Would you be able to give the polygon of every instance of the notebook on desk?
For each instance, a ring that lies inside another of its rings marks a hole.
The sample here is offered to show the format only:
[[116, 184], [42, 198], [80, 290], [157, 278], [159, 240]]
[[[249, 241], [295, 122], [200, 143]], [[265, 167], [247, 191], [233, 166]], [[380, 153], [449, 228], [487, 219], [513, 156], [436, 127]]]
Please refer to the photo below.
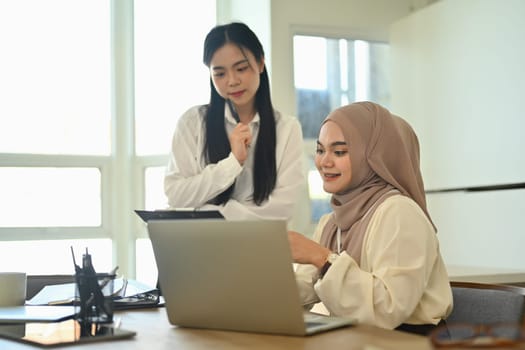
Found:
[[149, 220], [148, 229], [159, 273], [159, 279], [166, 305], [169, 322], [175, 326], [292, 335], [308, 335], [353, 324], [352, 319], [331, 317], [304, 312], [299, 296], [287, 236], [285, 221], [230, 221], [209, 220]]

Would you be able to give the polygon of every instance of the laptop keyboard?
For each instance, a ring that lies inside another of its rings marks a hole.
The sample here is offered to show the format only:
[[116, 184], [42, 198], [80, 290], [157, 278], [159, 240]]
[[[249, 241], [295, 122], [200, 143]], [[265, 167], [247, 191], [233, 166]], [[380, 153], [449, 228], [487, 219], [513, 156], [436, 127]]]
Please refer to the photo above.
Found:
[[315, 314], [310, 312], [305, 312], [303, 315], [306, 326], [320, 326], [326, 324], [327, 320], [326, 321], [326, 316], [322, 315]]
[[327, 324], [322, 322], [306, 321], [305, 323], [307, 327], [315, 327], [320, 326], [325, 324]]

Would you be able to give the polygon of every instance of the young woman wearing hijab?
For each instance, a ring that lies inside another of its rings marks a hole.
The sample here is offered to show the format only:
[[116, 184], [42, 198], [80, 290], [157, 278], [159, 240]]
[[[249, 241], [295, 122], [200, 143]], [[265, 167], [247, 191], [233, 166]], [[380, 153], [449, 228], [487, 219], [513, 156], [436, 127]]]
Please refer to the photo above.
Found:
[[333, 212], [321, 218], [312, 240], [296, 232], [289, 231], [289, 240], [294, 260], [298, 264], [296, 274], [303, 303], [310, 306], [320, 301], [332, 315], [353, 317], [359, 323], [426, 334], [445, 319], [452, 309], [452, 296], [446, 269], [440, 253], [436, 231], [427, 209], [423, 183], [419, 165], [419, 146], [417, 138], [410, 125], [381, 106], [371, 102], [358, 102], [337, 109], [327, 116], [321, 127], [317, 144], [315, 163], [323, 181], [324, 191], [332, 193], [331, 204]]
[[273, 108], [270, 95], [270, 89], [263, 48], [257, 37], [248, 26], [242, 23], [231, 23], [214, 27], [205, 38], [203, 60], [210, 72], [211, 97], [207, 105], [191, 107], [179, 120], [173, 138], [171, 152], [164, 185], [170, 207], [190, 207], [204, 209], [218, 209], [228, 219], [234, 220], [255, 219], [281, 219], [290, 220], [301, 186], [305, 186], [302, 159], [302, 131], [297, 119], [280, 113]]

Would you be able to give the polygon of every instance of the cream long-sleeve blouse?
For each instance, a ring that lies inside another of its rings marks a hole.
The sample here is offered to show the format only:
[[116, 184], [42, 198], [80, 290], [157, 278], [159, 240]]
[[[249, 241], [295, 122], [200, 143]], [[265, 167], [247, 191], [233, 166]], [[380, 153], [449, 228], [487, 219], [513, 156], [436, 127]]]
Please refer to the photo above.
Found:
[[[436, 324], [452, 311], [452, 295], [447, 271], [440, 253], [438, 240], [431, 224], [419, 206], [410, 198], [400, 195], [395, 195], [387, 199], [379, 206], [371, 218], [364, 238], [360, 266], [344, 250], [322, 279], [318, 279], [318, 269], [312, 265], [297, 265], [296, 275], [302, 300], [306, 307], [310, 307], [320, 300], [332, 315], [343, 315], [355, 318], [358, 323], [378, 326], [384, 328], [393, 329], [403, 323], [416, 324]], [[321, 217], [313, 238], [319, 243], [321, 234], [330, 214]]]

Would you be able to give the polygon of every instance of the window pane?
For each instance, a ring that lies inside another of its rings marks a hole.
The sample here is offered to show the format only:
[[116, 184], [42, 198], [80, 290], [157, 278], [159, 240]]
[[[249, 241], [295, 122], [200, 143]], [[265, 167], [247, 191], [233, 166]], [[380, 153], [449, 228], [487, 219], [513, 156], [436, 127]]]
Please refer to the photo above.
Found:
[[[148, 167], [145, 171], [145, 209], [152, 210], [166, 208], [168, 207], [167, 200], [163, 188], [165, 169], [164, 165], [159, 167]], [[138, 262], [136, 265], [136, 279], [152, 286], [156, 286], [158, 273], [152, 247], [149, 238], [141, 238], [136, 240], [136, 261]], [[143, 229], [146, 230], [145, 224]]]
[[323, 186], [321, 177], [314, 164], [312, 158], [310, 164], [310, 169], [312, 169], [308, 171], [308, 181], [309, 191], [311, 202], [311, 208], [312, 222], [317, 222], [321, 217], [323, 215], [332, 211], [331, 209], [330, 202], [331, 195], [323, 190]]
[[321, 37], [303, 36], [294, 36], [294, 84], [297, 89], [327, 90], [327, 50], [326, 39]]
[[0, 191], [1, 195], [0, 204], [0, 227], [40, 227], [49, 226], [53, 227], [76, 226], [101, 226], [101, 177], [99, 169], [95, 168], [30, 168], [0, 167]]
[[209, 99], [209, 73], [202, 61], [204, 37], [215, 23], [215, 0], [196, 0], [185, 2], [183, 8], [180, 1], [166, 0], [135, 0], [135, 108], [136, 152], [140, 155], [168, 153], [171, 143], [171, 139], [178, 117], [192, 105], [205, 104]]
[[[316, 139], [320, 124], [329, 112], [342, 105], [361, 100], [371, 100], [388, 107], [390, 103], [389, 76], [389, 44], [371, 42], [360, 40], [339, 39], [296, 35], [294, 39], [294, 82], [296, 90], [296, 95], [298, 115], [302, 125], [304, 138]], [[327, 84], [332, 81], [337, 81], [341, 84]], [[339, 50], [331, 50], [335, 45]]]
[[136, 239], [136, 257], [137, 261], [136, 272], [136, 279], [144, 283], [154, 286], [156, 285], [158, 276], [158, 272], [156, 263], [150, 239]]
[[341, 39], [339, 42], [340, 67], [340, 74], [341, 90], [345, 91], [349, 89], [348, 82], [348, 68], [349, 64], [348, 53], [348, 41], [346, 40]]
[[168, 207], [167, 199], [164, 193], [164, 186], [163, 188], [164, 181], [165, 167], [164, 166], [160, 167], [150, 167], [146, 169], [145, 174], [145, 209], [152, 210], [166, 208]]
[[370, 56], [369, 54], [370, 62], [370, 84], [369, 99], [374, 101], [386, 107], [390, 107], [391, 94], [390, 93], [390, 73], [389, 69], [390, 59], [390, 52], [389, 45], [385, 43], [372, 43], [370, 46]]
[[367, 100], [369, 95], [370, 75], [370, 69], [369, 44], [365, 41], [358, 40], [354, 42], [355, 54], [355, 68], [354, 66], [355, 74], [356, 85], [355, 100], [358, 101]]
[[4, 241], [0, 246], [0, 265], [3, 271], [22, 271], [28, 274], [75, 274], [71, 251], [72, 247], [77, 264], [81, 264], [82, 255], [87, 249], [91, 255], [94, 268], [98, 272], [108, 272], [112, 267], [112, 243], [110, 239], [84, 239], [80, 240], [50, 240], [28, 241]]
[[0, 44], [2, 51], [0, 64], [0, 153], [92, 154], [105, 155], [110, 153], [110, 53], [110, 39], [109, 2], [86, 0], [18, 0], [0, 2]]

